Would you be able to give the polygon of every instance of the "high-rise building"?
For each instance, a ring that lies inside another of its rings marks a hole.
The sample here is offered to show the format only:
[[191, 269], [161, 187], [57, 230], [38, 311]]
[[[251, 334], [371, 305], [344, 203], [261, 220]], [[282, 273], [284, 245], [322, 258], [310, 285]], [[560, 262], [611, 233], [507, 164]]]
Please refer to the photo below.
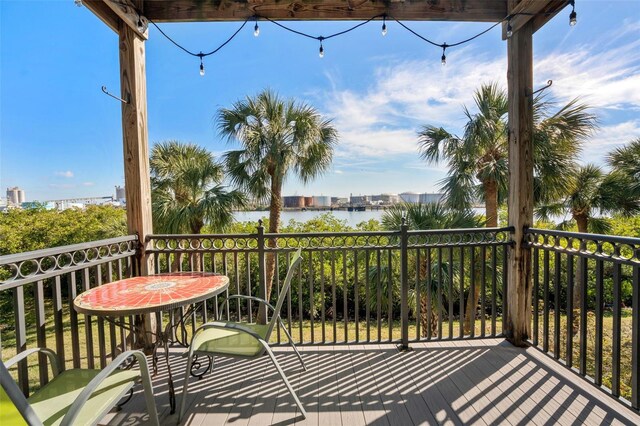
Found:
[[19, 206], [26, 201], [25, 191], [16, 186], [12, 188], [7, 188], [7, 205], [12, 206]]
[[126, 196], [125, 187], [117, 186], [115, 188], [115, 194], [116, 192], [115, 199], [115, 200], [119, 202], [124, 203], [126, 199]]

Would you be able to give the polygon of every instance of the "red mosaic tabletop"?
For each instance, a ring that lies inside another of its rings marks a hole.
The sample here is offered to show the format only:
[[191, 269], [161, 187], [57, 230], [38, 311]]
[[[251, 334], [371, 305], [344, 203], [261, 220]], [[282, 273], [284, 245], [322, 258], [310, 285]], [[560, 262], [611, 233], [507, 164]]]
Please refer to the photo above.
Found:
[[74, 299], [74, 309], [82, 314], [105, 316], [120, 316], [155, 312], [172, 309], [205, 300], [216, 295], [227, 289], [229, 281], [228, 277], [209, 273], [187, 272], [179, 272], [150, 276], [134, 277], [102, 285], [82, 293]]

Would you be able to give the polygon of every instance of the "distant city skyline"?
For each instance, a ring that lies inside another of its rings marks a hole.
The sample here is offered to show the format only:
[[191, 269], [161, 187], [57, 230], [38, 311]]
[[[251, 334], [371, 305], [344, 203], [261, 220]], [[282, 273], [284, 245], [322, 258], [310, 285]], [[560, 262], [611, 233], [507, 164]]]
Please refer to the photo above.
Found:
[[[206, 61], [206, 76], [199, 77], [198, 62], [175, 47], [152, 27], [146, 44], [149, 135], [150, 148], [159, 141], [175, 139], [201, 144], [220, 158], [225, 151], [236, 147], [218, 136], [213, 118], [217, 110], [267, 87], [313, 105], [336, 126], [341, 136], [330, 172], [305, 186], [294, 177], [286, 180], [283, 193], [342, 196], [405, 192], [438, 192], [440, 180], [446, 176], [446, 164], [427, 165], [417, 153], [417, 133], [422, 125], [432, 124], [462, 135], [464, 128], [463, 104], [473, 110], [473, 92], [480, 84], [494, 81], [506, 88], [506, 46], [499, 26], [467, 45], [447, 51], [447, 66], [440, 65], [441, 51], [425, 45], [393, 22], [387, 23], [389, 33], [382, 38], [378, 23], [367, 24], [336, 42], [327, 40], [324, 58], [319, 59], [316, 45], [265, 22], [258, 37], [253, 36], [253, 28], [245, 28], [230, 44]], [[1, 1], [0, 11], [0, 188], [20, 186], [31, 200], [60, 199], [113, 194], [113, 185], [123, 185], [122, 118], [118, 102], [99, 91], [103, 84], [113, 93], [119, 93], [118, 37], [85, 8], [75, 7], [71, 1]], [[623, 0], [607, 2], [577, 1], [578, 25], [570, 28], [566, 8], [534, 35], [534, 87], [540, 88], [551, 78], [554, 84], [545, 93], [562, 104], [577, 96], [593, 106], [601, 127], [585, 145], [580, 161], [603, 164], [605, 153], [640, 136], [640, 10], [636, 2]], [[239, 28], [237, 23], [159, 24], [177, 41], [193, 50], [207, 50]], [[412, 29], [439, 41], [459, 41], [489, 27], [485, 23], [411, 22]], [[352, 24], [345, 22], [291, 22], [292, 27], [316, 34], [336, 33]], [[28, 30], [23, 17], [29, 16]]]

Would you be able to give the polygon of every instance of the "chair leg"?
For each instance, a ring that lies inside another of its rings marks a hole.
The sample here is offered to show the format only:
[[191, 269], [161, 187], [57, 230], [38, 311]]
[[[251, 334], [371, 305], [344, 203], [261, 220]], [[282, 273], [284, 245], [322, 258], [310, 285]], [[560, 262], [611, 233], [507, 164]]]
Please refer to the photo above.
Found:
[[300, 353], [297, 348], [291, 336], [285, 326], [281, 319], [280, 321], [280, 325], [288, 339], [290, 343], [293, 348], [295, 353], [301, 364], [304, 371], [307, 371], [307, 368], [302, 358]]
[[190, 372], [193, 360], [193, 354], [190, 353], [188, 357], [187, 365], [186, 367], [185, 376], [181, 399], [180, 403], [180, 407], [178, 419], [178, 424], [183, 420], [184, 413], [186, 406], [186, 402], [189, 380], [190, 376]]
[[150, 424], [155, 426], [159, 426], [160, 424], [158, 417], [154, 394], [153, 393], [153, 388], [148, 374], [142, 374], [142, 380], [144, 395], [148, 413], [149, 413]]
[[266, 342], [260, 339], [261, 344], [262, 344], [281, 377], [282, 380], [293, 398], [303, 417], [306, 419], [307, 413], [298, 397], [279, 364], [275, 356]]

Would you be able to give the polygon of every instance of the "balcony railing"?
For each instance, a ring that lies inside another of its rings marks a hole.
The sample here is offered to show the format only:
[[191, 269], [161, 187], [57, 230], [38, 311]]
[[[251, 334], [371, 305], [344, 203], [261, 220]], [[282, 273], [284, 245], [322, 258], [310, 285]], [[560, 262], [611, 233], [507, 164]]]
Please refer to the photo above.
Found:
[[632, 406], [637, 411], [640, 407], [640, 379], [638, 370], [640, 366], [640, 239], [533, 229], [528, 229], [526, 236], [528, 245], [532, 248], [533, 264], [533, 330], [531, 343], [612, 396]]
[[[3, 359], [32, 347], [46, 347], [54, 349], [60, 357], [63, 368], [67, 367], [104, 368], [108, 360], [116, 356], [120, 348], [127, 348], [126, 336], [121, 330], [99, 318], [77, 314], [72, 305], [76, 295], [90, 288], [116, 280], [136, 275], [137, 267], [138, 240], [135, 235], [0, 257], [0, 295], [1, 311], [5, 316], [0, 327]], [[41, 358], [37, 372], [28, 366], [26, 360], [19, 363], [17, 373], [18, 383], [26, 395], [38, 381], [41, 385], [49, 381], [47, 362]], [[5, 315], [13, 311], [13, 322]]]
[[[273, 266], [272, 303], [280, 297], [281, 286], [291, 253], [302, 247], [304, 261], [286, 298], [282, 318], [297, 344], [316, 345], [391, 343], [403, 345], [423, 340], [447, 340], [502, 336], [506, 301], [506, 258], [511, 245], [511, 228], [411, 231], [404, 226], [399, 231], [284, 234], [267, 234], [260, 225], [255, 234], [217, 235], [149, 235], [146, 252], [158, 273], [180, 270], [201, 270], [225, 274], [231, 279], [227, 294], [265, 295], [271, 261]], [[525, 237], [532, 253], [532, 334], [530, 343], [614, 397], [638, 410], [640, 403], [640, 308], [640, 239], [529, 229]], [[47, 346], [58, 351], [67, 367], [101, 367], [136, 339], [103, 319], [76, 314], [71, 303], [80, 291], [138, 274], [139, 243], [135, 235], [114, 239], [0, 257], [0, 299], [3, 315], [1, 334], [4, 359], [30, 347]], [[229, 302], [218, 311], [222, 295], [209, 301], [190, 318], [192, 327], [213, 318], [255, 321], [258, 313], [255, 303]], [[20, 363], [16, 374], [23, 391], [49, 380], [47, 369]], [[285, 338], [278, 333], [273, 344], [287, 343]], [[162, 321], [177, 320], [166, 314]]]
[[[270, 261], [275, 271], [270, 299], [274, 303], [278, 298], [291, 253], [300, 247], [303, 253], [302, 265], [286, 297], [282, 318], [297, 344], [386, 343], [407, 344], [411, 341], [499, 336], [502, 332], [502, 314], [506, 308], [506, 254], [511, 242], [509, 228], [409, 231], [404, 227], [399, 231], [285, 234], [266, 234], [260, 226], [257, 233], [246, 235], [152, 235], [147, 238], [147, 253], [152, 256], [157, 272], [200, 270], [222, 273], [230, 277], [229, 293], [265, 297]], [[217, 312], [219, 299], [215, 298], [193, 320], [194, 327], [212, 315], [234, 320], [255, 320], [257, 306], [235, 300], [223, 307], [223, 312]], [[478, 293], [478, 304], [468, 311], [468, 295]], [[475, 317], [465, 329], [465, 315], [470, 311]], [[275, 343], [281, 343], [281, 336], [278, 332]]]

